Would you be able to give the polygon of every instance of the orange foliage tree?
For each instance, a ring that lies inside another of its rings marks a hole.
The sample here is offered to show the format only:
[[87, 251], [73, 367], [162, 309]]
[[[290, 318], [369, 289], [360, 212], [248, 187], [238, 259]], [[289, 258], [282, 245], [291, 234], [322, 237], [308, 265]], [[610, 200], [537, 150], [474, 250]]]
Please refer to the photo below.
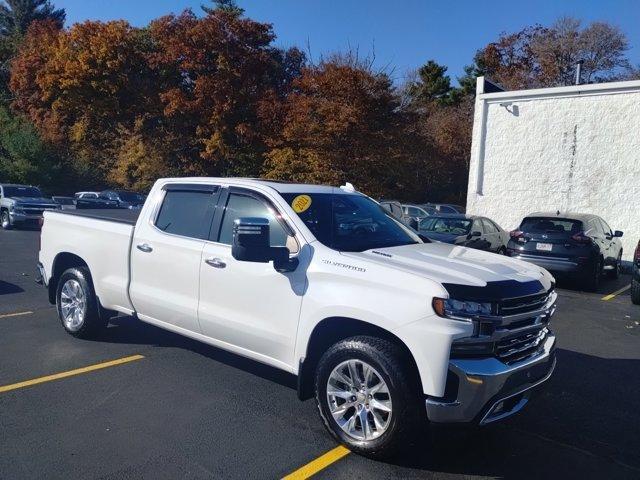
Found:
[[303, 70], [302, 75], [293, 82], [293, 91], [282, 105], [282, 134], [273, 139], [264, 171], [266, 177], [305, 182], [339, 184], [348, 181], [354, 183], [358, 189], [377, 197], [393, 195], [413, 196], [415, 172], [413, 159], [419, 137], [408, 138], [403, 123], [405, 118], [400, 108], [399, 98], [388, 76], [383, 73], [372, 72], [369, 67], [350, 55], [340, 57], [336, 56]]

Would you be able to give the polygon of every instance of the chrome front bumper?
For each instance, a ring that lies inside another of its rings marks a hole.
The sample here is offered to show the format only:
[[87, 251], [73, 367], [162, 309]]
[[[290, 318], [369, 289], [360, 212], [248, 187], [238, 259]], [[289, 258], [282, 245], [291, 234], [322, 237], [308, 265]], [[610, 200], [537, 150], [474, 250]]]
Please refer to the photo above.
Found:
[[475, 423], [483, 425], [505, 418], [521, 410], [529, 400], [532, 390], [550, 378], [555, 367], [555, 336], [550, 332], [544, 341], [544, 345], [540, 353], [520, 362], [508, 365], [493, 357], [476, 359], [451, 359], [449, 365], [449, 377], [458, 380], [455, 399], [430, 398], [426, 399], [426, 408], [429, 421], [436, 423]]

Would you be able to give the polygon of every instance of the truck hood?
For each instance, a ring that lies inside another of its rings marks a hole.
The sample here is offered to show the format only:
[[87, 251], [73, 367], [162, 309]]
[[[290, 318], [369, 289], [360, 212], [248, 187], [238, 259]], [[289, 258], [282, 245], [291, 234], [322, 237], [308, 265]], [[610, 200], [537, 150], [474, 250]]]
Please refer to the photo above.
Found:
[[49, 205], [56, 206], [55, 201], [54, 203], [52, 199], [43, 197], [39, 198], [29, 197], [8, 197], [12, 200], [21, 205]]
[[381, 264], [423, 277], [442, 284], [453, 297], [455, 292], [470, 298], [486, 296], [491, 291], [490, 297], [502, 298], [522, 296], [549, 291], [555, 279], [545, 270], [532, 264], [504, 256], [468, 248], [442, 243], [425, 243], [419, 244], [369, 250], [364, 252], [348, 252], [343, 255], [362, 260]]

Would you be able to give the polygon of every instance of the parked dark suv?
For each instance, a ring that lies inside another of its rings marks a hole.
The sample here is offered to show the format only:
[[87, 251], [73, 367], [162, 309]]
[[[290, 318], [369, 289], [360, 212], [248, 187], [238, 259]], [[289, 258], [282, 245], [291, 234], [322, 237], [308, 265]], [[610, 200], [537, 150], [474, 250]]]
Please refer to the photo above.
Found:
[[419, 234], [433, 240], [502, 254], [506, 254], [506, 246], [509, 239], [509, 234], [493, 221], [487, 218], [472, 215], [456, 214], [438, 215], [428, 217], [421, 220], [418, 229]]
[[508, 254], [513, 257], [533, 263], [557, 274], [567, 274], [581, 281], [588, 290], [597, 290], [602, 275], [605, 271], [612, 277], [617, 278], [621, 270], [622, 245], [619, 239], [624, 234], [620, 231], [613, 232], [607, 223], [600, 217], [590, 214], [560, 213], [543, 213], [532, 214], [524, 218], [518, 229], [511, 232], [508, 247]]

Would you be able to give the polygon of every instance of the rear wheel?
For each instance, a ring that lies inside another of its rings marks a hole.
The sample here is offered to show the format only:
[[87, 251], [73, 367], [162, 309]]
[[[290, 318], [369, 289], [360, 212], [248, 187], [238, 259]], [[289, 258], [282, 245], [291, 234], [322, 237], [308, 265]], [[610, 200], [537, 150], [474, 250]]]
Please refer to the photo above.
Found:
[[60, 320], [67, 333], [79, 338], [90, 338], [96, 335], [108, 323], [100, 315], [98, 302], [93, 287], [89, 270], [85, 267], [67, 269], [61, 276], [58, 283], [56, 294], [56, 306]]
[[639, 305], [640, 305], [640, 282], [634, 279], [633, 279], [631, 283], [631, 299], [634, 304]]
[[0, 216], [0, 220], [2, 228], [6, 230], [11, 230], [12, 226], [10, 218], [9, 213], [7, 210], [3, 210]]
[[595, 292], [599, 289], [600, 282], [602, 275], [603, 265], [602, 261], [599, 257], [591, 269], [587, 274], [587, 276], [584, 281], [586, 290], [591, 292]]
[[375, 337], [359, 336], [341, 341], [332, 346], [321, 358], [316, 372], [315, 391], [320, 415], [326, 427], [333, 437], [353, 451], [370, 457], [385, 458], [392, 454], [413, 435], [424, 418], [421, 414], [417, 383], [411, 374], [410, 361], [404, 351], [392, 342]]

